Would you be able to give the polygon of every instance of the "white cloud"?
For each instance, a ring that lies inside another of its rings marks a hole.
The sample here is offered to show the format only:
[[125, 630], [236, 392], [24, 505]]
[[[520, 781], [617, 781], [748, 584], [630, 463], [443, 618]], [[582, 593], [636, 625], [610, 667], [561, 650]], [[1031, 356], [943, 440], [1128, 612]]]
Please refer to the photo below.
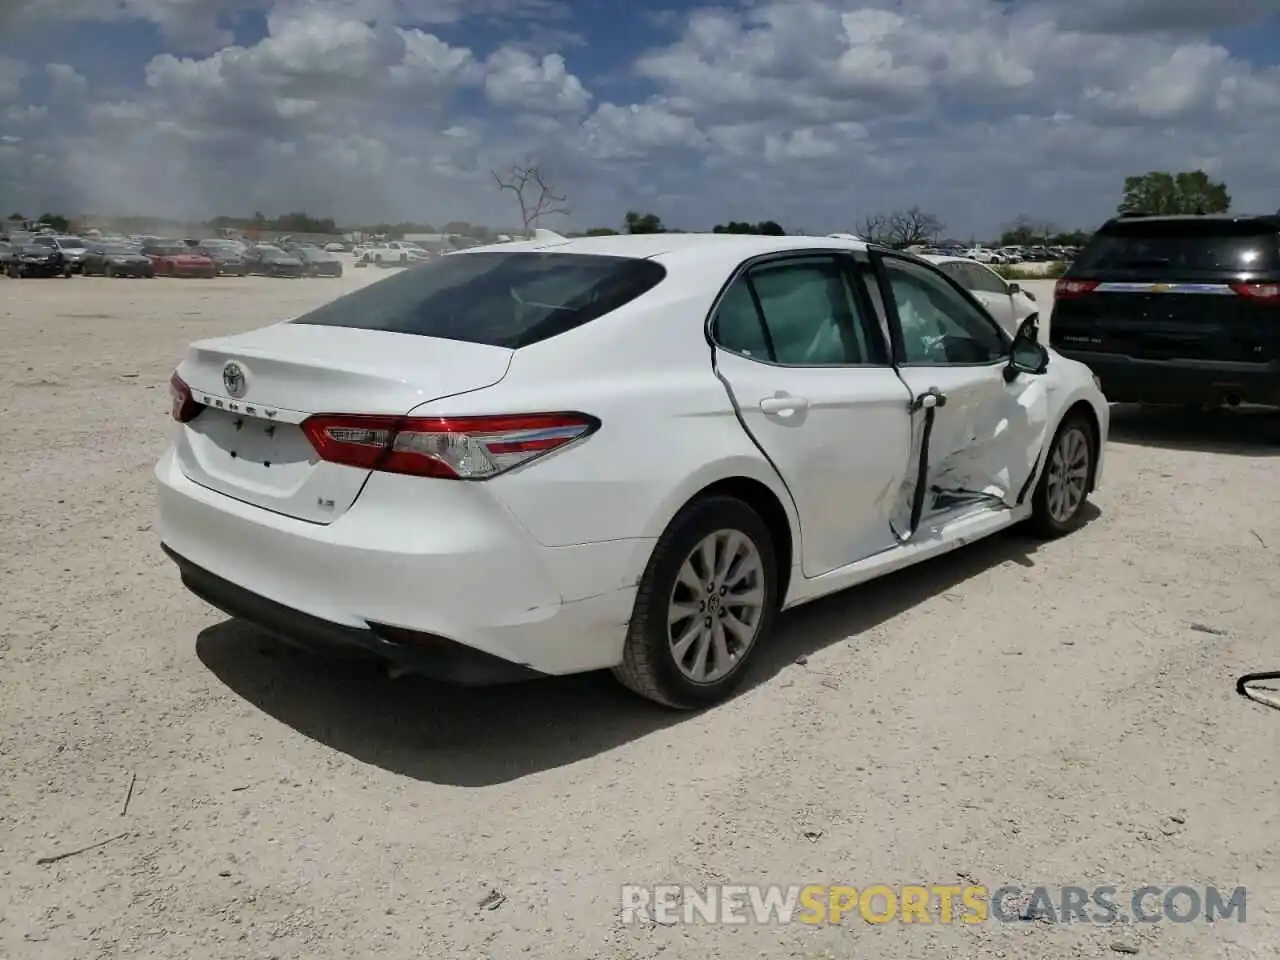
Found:
[[0, 55], [0, 104], [18, 98], [21, 88], [22, 82], [30, 72], [27, 64], [15, 58]]
[[82, 98], [88, 89], [87, 79], [73, 67], [67, 64], [59, 63], [50, 63], [45, 65], [45, 72], [51, 83], [51, 99], [58, 101], [76, 101]]
[[[488, 170], [539, 158], [570, 196], [580, 226], [616, 222], [627, 208], [653, 208], [670, 223], [704, 227], [722, 219], [773, 219], [817, 229], [849, 228], [859, 216], [897, 205], [922, 204], [960, 230], [984, 230], [1023, 211], [1085, 226], [1111, 212], [1126, 174], [1203, 165], [1225, 178], [1241, 206], [1272, 208], [1280, 169], [1280, 68], [1255, 66], [1208, 38], [1204, 11], [1212, 6], [1218, 22], [1261, 23], [1277, 0], [954, 0], [768, 0], [648, 18], [673, 32], [665, 45], [627, 55], [575, 34], [590, 25], [561, 0], [298, 0], [270, 3], [267, 37], [250, 46], [228, 46], [226, 14], [264, 0], [28, 0], [27, 23], [49, 2], [61, 18], [146, 19], [169, 36], [171, 52], [134, 67], [146, 81], [141, 91], [84, 89], [74, 58], [44, 68], [63, 98], [35, 105], [18, 98], [33, 66], [0, 59], [0, 102], [8, 96], [1, 132], [43, 145], [57, 162], [24, 172], [24, 189], [43, 191], [44, 204], [191, 212], [306, 209], [347, 218], [511, 220], [510, 203], [495, 190]], [[473, 18], [465, 36], [490, 38], [474, 48], [446, 38], [462, 18]], [[88, 102], [84, 122], [69, 122], [70, 101]], [[607, 76], [584, 71], [594, 61]]]

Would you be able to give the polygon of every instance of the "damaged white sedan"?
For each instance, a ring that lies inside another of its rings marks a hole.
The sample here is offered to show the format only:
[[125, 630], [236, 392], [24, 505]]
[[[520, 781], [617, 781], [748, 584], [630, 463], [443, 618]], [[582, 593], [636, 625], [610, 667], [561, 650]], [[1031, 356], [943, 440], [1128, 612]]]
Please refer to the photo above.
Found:
[[405, 670], [467, 684], [609, 668], [632, 690], [670, 707], [695, 708], [724, 699], [743, 681], [778, 612], [908, 566], [1024, 521], [1040, 535], [1059, 536], [1079, 526], [1100, 474], [1109, 407], [1088, 369], [1040, 345], [1033, 316], [1011, 337], [964, 287], [920, 258], [841, 238], [666, 234], [573, 239], [540, 234], [535, 240], [460, 252], [360, 289], [287, 323], [194, 345], [172, 378], [176, 441], [157, 466], [161, 540], [189, 589], [215, 606], [294, 643], [332, 654], [372, 657]]

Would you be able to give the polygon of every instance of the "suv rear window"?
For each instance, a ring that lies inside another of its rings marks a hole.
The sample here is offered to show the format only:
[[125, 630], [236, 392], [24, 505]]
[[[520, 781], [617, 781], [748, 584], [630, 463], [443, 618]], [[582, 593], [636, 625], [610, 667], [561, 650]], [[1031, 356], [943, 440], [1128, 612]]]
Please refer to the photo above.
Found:
[[471, 342], [515, 349], [548, 339], [614, 311], [658, 285], [667, 273], [661, 265], [649, 260], [610, 256], [520, 251], [464, 253], [438, 257], [341, 297], [293, 321], [297, 323], [385, 331]]
[[1073, 264], [1072, 274], [1110, 271], [1154, 270], [1173, 272], [1255, 272], [1280, 270], [1280, 244], [1276, 227], [1254, 222], [1188, 220], [1180, 221], [1119, 223], [1112, 225], [1096, 235]]

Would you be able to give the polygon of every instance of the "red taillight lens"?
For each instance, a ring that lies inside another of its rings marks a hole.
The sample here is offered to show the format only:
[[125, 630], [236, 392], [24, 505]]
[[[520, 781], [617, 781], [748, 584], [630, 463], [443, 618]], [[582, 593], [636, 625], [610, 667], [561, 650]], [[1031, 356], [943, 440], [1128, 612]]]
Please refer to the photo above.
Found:
[[1234, 283], [1230, 284], [1232, 290], [1237, 294], [1248, 299], [1272, 304], [1280, 305], [1280, 283]]
[[1058, 280], [1055, 286], [1055, 299], [1068, 299], [1081, 297], [1093, 292], [1099, 285], [1099, 281], [1085, 280], [1078, 280], [1063, 278]]
[[578, 412], [458, 418], [419, 418], [355, 415], [312, 415], [301, 426], [317, 453], [324, 461], [384, 472], [451, 479], [483, 480], [518, 467], [593, 433], [599, 426], [598, 420]]
[[194, 399], [188, 386], [175, 372], [171, 377], [170, 383], [171, 409], [172, 418], [179, 423], [187, 423], [196, 417], [205, 406]]

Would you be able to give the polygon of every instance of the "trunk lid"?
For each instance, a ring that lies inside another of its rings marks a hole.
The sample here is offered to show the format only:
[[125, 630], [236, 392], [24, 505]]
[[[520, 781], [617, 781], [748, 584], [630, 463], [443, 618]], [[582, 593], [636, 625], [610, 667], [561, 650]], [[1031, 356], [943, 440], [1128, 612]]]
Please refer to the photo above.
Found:
[[513, 351], [500, 347], [389, 332], [285, 323], [230, 337], [195, 343], [176, 372], [206, 409], [182, 427], [176, 448], [184, 475], [208, 489], [290, 517], [325, 525], [337, 519], [354, 503], [371, 471], [320, 461], [300, 425], [309, 416], [316, 413], [405, 414], [422, 403], [492, 386], [506, 375]]

